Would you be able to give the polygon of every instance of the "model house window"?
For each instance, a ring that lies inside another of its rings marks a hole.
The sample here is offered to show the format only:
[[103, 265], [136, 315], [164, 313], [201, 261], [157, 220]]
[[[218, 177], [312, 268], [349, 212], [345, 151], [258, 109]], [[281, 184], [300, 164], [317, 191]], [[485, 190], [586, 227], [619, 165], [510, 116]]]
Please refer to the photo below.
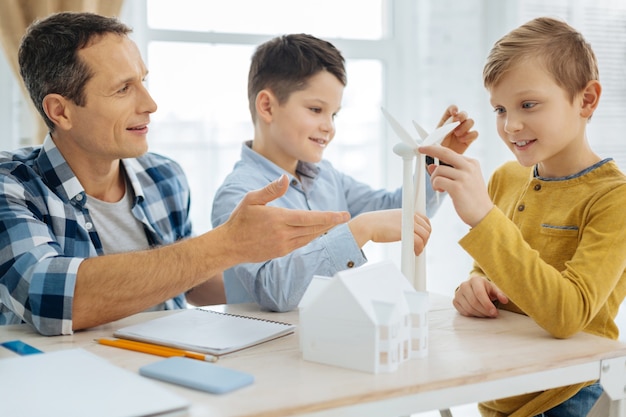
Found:
[[379, 339], [382, 341], [386, 341], [388, 340], [390, 336], [389, 327], [387, 326], [382, 325], [380, 326], [379, 327]]

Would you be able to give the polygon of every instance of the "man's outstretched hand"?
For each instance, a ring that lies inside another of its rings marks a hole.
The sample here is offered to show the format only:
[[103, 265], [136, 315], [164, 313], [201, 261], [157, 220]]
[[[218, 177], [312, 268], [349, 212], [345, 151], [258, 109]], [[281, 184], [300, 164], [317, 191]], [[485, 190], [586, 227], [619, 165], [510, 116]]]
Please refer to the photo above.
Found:
[[346, 212], [319, 211], [297, 210], [270, 206], [266, 204], [285, 194], [289, 185], [287, 177], [283, 176], [261, 189], [249, 192], [244, 197], [232, 213], [228, 220], [218, 228], [226, 228], [225, 238], [232, 244], [235, 252], [231, 254], [237, 259], [236, 263], [247, 262], [261, 262], [266, 260], [283, 256], [304, 245], [336, 226], [349, 220], [351, 216]]

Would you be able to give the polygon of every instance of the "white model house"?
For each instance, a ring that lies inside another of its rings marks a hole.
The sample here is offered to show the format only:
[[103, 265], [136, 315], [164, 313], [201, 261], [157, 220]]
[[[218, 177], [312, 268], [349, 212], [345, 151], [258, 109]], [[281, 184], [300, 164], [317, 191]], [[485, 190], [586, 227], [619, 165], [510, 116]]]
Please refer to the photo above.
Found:
[[304, 359], [312, 361], [374, 373], [395, 371], [401, 363], [411, 358], [427, 356], [428, 331], [427, 324], [428, 296], [427, 292], [417, 292], [393, 263], [389, 260], [339, 272], [332, 278], [315, 276], [300, 304], [300, 345]]

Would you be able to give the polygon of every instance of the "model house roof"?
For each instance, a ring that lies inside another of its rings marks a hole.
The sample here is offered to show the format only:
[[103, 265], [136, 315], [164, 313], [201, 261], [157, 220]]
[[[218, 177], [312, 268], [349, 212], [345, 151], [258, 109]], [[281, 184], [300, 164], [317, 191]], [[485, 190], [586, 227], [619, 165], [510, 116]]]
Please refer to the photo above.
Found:
[[[338, 304], [345, 308], [345, 313], [349, 315], [356, 314], [360, 315], [364, 314], [374, 323], [381, 323], [388, 322], [391, 316], [395, 315], [399, 307], [409, 308], [406, 293], [412, 293], [416, 292], [399, 270], [391, 261], [382, 261], [357, 268], [338, 272], [334, 278], [315, 276], [300, 303], [300, 308], [305, 309], [313, 304], [319, 299], [327, 309]], [[357, 305], [360, 312], [354, 311]], [[354, 304], [352, 307], [346, 304]]]

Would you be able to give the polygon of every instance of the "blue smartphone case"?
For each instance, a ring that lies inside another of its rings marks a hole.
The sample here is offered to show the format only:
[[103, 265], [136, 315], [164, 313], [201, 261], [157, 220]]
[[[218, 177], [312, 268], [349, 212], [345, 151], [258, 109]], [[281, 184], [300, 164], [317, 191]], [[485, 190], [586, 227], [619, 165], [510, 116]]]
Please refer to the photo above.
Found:
[[254, 376], [248, 373], [222, 367], [211, 363], [184, 357], [171, 357], [144, 366], [139, 369], [140, 375], [180, 385], [191, 388], [216, 394], [223, 394], [254, 383]]
[[38, 349], [19, 340], [12, 340], [14, 341], [9, 341], [1, 343], [0, 345], [20, 355], [26, 355], [44, 353]]

